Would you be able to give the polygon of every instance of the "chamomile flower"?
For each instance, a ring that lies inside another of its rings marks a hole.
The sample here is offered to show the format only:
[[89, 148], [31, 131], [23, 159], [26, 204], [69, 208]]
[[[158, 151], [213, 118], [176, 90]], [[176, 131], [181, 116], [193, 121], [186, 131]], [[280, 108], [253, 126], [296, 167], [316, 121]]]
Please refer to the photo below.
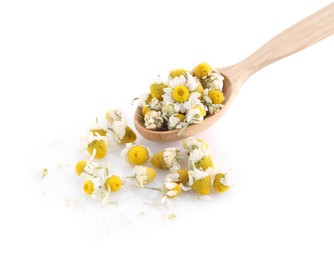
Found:
[[151, 156], [151, 153], [149, 148], [145, 146], [141, 145], [131, 144], [133, 143], [127, 143], [125, 148], [122, 150], [121, 154], [125, 159], [127, 161], [131, 164], [136, 165], [141, 165], [147, 162]]
[[108, 110], [105, 117], [106, 117], [106, 120], [111, 124], [112, 124], [117, 121], [118, 122], [126, 123], [126, 120], [125, 115], [121, 109], [119, 108], [115, 108]]
[[224, 90], [223, 89], [224, 83], [224, 78], [219, 72], [214, 70], [207, 78], [201, 81], [202, 85], [203, 83], [204, 88], [215, 89], [216, 89], [220, 91]]
[[106, 178], [104, 185], [104, 187], [107, 191], [114, 192], [118, 191], [122, 186], [123, 184], [120, 178], [116, 175], [111, 175]]
[[223, 103], [225, 99], [225, 98], [222, 92], [216, 89], [205, 89], [203, 93], [203, 104], [205, 105], [208, 112], [211, 115], [216, 113], [224, 107]]
[[198, 124], [202, 122], [203, 121], [206, 114], [205, 109], [203, 104], [198, 104], [190, 109], [186, 116], [186, 123], [187, 121], [188, 125], [190, 124]]
[[90, 129], [89, 131], [93, 133], [95, 135], [106, 136], [108, 130], [106, 125], [105, 125], [101, 123], [96, 122]]
[[159, 77], [150, 85], [150, 95], [154, 98], [160, 101], [162, 101], [163, 100], [164, 88], [168, 87], [166, 83]]
[[208, 195], [211, 191], [211, 183], [210, 172], [208, 171], [203, 171], [195, 168], [191, 170], [190, 170], [188, 175], [189, 177], [189, 184], [195, 192], [196, 192], [202, 195]]
[[205, 62], [199, 64], [195, 67], [194, 72], [195, 76], [196, 76], [200, 79], [204, 79], [211, 75], [212, 69], [210, 65], [206, 63], [203, 63]]
[[178, 196], [179, 196], [182, 191], [180, 184], [173, 182], [165, 182], [162, 191], [163, 195], [164, 195], [162, 199], [161, 200], [162, 205], [163, 203], [168, 202], [169, 199], [172, 199]]
[[113, 125], [109, 128], [111, 131], [117, 143], [122, 144], [130, 143], [134, 142], [137, 138], [136, 134], [129, 126], [122, 122], [118, 121], [114, 121]]
[[100, 168], [98, 164], [93, 162], [96, 152], [96, 150], [94, 150], [92, 156], [87, 160], [82, 160], [77, 163], [75, 167], [75, 170], [78, 176], [82, 176], [86, 177], [86, 175], [93, 176]]
[[165, 120], [164, 119], [162, 116], [161, 111], [158, 111], [151, 110], [147, 111], [144, 117], [144, 121], [145, 125], [146, 128], [152, 130], [160, 130], [163, 128]]
[[191, 169], [199, 169], [203, 171], [208, 170], [206, 169], [210, 168], [214, 169], [214, 164], [213, 164], [211, 156], [198, 149], [195, 149], [191, 151], [189, 157], [189, 164]]
[[227, 191], [231, 187], [230, 172], [226, 172], [228, 173], [218, 173], [214, 176], [214, 180], [213, 185], [215, 191], [220, 193], [223, 192]]
[[178, 148], [167, 148], [162, 151], [159, 152], [154, 155], [151, 161], [152, 165], [156, 167], [157, 168], [164, 170], [171, 169], [176, 170], [180, 168], [180, 166], [178, 162], [178, 156], [179, 152], [180, 152]]
[[169, 104], [164, 104], [161, 109], [162, 115], [163, 117], [168, 118], [175, 114], [174, 105], [171, 103], [167, 103]]
[[182, 75], [187, 73], [187, 70], [183, 69], [175, 69], [171, 71], [170, 71], [169, 75], [169, 79], [175, 78], [176, 77], [180, 77]]
[[166, 176], [166, 180], [176, 182], [176, 183], [184, 185], [184, 186], [188, 184], [189, 180], [188, 170], [184, 169], [180, 169], [173, 172], [171, 173]]
[[87, 144], [86, 147], [87, 150], [90, 155], [93, 155], [95, 149], [96, 151], [95, 158], [100, 159], [104, 158], [106, 156], [107, 152], [107, 146], [106, 142], [108, 141], [108, 138], [104, 136], [99, 135], [96, 131], [96, 133], [89, 132], [89, 133], [86, 139]]
[[147, 94], [144, 94], [140, 96], [137, 98], [133, 99], [132, 103], [136, 100], [140, 101], [139, 102], [139, 107], [143, 108], [143, 107], [151, 102], [153, 98], [150, 93], [145, 93]]
[[185, 139], [184, 139], [182, 143], [183, 148], [186, 150], [188, 155], [194, 150], [197, 149], [206, 154], [208, 154], [209, 145], [208, 144], [205, 140], [201, 139], [197, 139], [193, 137], [189, 137]]
[[156, 178], [157, 172], [156, 174], [156, 170], [150, 167], [142, 166], [136, 166], [133, 171], [133, 176], [126, 177], [133, 179], [137, 185], [137, 186], [142, 187], [149, 183]]
[[166, 103], [174, 103], [174, 109], [177, 114], [179, 112], [184, 113], [188, 111], [193, 107], [200, 103], [200, 93], [195, 91], [199, 84], [194, 78], [191, 74], [187, 73], [177, 77], [175, 77], [169, 81], [169, 87], [163, 89], [165, 93], [163, 96], [163, 101]]
[[168, 120], [167, 126], [169, 130], [177, 129], [181, 129], [186, 126], [185, 117], [183, 114], [177, 113], [179, 114], [175, 114], [169, 117]]
[[101, 198], [102, 194], [101, 179], [99, 178], [91, 178], [93, 179], [86, 180], [83, 185], [83, 190], [86, 194], [91, 196], [92, 198], [96, 199]]

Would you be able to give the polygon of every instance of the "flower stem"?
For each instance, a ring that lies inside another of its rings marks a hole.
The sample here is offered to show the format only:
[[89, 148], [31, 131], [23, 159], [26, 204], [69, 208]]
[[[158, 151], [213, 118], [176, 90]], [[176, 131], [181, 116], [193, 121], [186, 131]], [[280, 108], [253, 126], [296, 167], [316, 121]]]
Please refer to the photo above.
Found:
[[145, 189], [148, 189], [158, 191], [162, 193], [162, 189], [160, 188], [148, 187], [144, 186]]
[[188, 123], [179, 131], [177, 135], [180, 136], [184, 131], [190, 124], [190, 122], [186, 122]]
[[140, 98], [136, 97], [138, 98], [134, 98], [131, 103], [132, 106], [134, 102], [135, 101], [139, 99]]

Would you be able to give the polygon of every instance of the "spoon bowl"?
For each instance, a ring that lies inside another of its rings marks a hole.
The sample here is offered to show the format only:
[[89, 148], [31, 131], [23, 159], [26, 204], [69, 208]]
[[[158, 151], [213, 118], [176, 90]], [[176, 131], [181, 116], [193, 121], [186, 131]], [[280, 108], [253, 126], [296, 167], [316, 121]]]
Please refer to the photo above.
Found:
[[206, 117], [204, 121], [199, 124], [194, 124], [190, 125], [180, 134], [180, 130], [158, 131], [150, 130], [145, 127], [143, 119], [139, 115], [143, 116], [140, 106], [136, 110], [134, 120], [135, 129], [145, 138], [152, 141], [161, 142], [166, 142], [179, 140], [191, 136], [193, 136], [207, 129], [217, 122], [225, 113], [237, 95], [242, 85], [249, 77], [262, 68], [270, 64], [308, 47], [334, 33], [334, 2], [322, 9], [299, 22], [282, 32], [264, 45], [251, 55], [242, 61], [232, 66], [219, 69], [216, 70], [224, 76], [224, 84], [223, 91], [225, 98], [224, 107], [215, 114], [210, 116]]

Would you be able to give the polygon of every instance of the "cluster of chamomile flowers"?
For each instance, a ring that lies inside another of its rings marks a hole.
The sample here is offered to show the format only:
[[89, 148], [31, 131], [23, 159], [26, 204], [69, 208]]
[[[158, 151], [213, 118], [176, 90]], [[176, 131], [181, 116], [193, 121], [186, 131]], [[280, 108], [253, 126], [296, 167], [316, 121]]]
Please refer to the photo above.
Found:
[[152, 130], [171, 130], [178, 129], [182, 131], [188, 126], [192, 124], [198, 124], [202, 122], [206, 116], [212, 115], [218, 112], [223, 106], [225, 98], [223, 92], [223, 76], [217, 71], [213, 70], [209, 64], [205, 63], [200, 63], [191, 72], [183, 69], [177, 69], [173, 70], [169, 73], [168, 80], [164, 80], [159, 76], [150, 86], [150, 92], [139, 97], [139, 106], [142, 112], [137, 116], [143, 119], [146, 128]]
[[109, 148], [116, 145], [120, 145], [133, 142], [137, 139], [136, 133], [127, 125], [124, 113], [119, 108], [108, 110], [106, 116], [106, 123], [101, 123], [97, 121], [89, 130], [85, 139], [85, 149], [90, 156], [87, 160], [81, 160], [76, 164], [75, 169], [76, 173], [83, 181], [83, 191], [88, 195], [95, 199], [102, 200], [104, 203], [108, 201], [110, 193], [118, 191], [124, 183], [122, 179], [117, 175], [111, 173], [109, 168], [101, 165], [98, 160], [105, 158]]
[[[231, 187], [230, 175], [230, 171], [222, 171], [215, 167], [208, 145], [204, 140], [192, 137], [188, 137], [181, 142], [187, 156], [187, 165], [186, 169], [181, 169], [180, 162], [180, 150], [175, 147], [167, 148], [153, 155], [148, 147], [141, 145], [128, 143], [121, 154], [130, 164], [135, 165], [131, 176], [127, 177], [132, 179], [137, 186], [161, 192], [162, 196], [161, 202], [163, 203], [178, 196], [183, 192], [193, 191], [201, 195], [207, 195], [213, 191], [220, 193], [227, 191]], [[157, 177], [156, 169], [168, 171], [165, 175], [165, 179], [163, 185], [159, 188], [146, 186]], [[147, 166], [149, 161], [154, 168]]]
[[[135, 132], [128, 126], [123, 112], [119, 109], [111, 109], [106, 114], [106, 123], [96, 122], [96, 124], [90, 128], [86, 137], [85, 149], [90, 156], [87, 160], [81, 160], [76, 164], [75, 169], [76, 173], [83, 181], [82, 190], [89, 196], [94, 199], [101, 200], [103, 204], [109, 201], [111, 193], [116, 192], [121, 189], [127, 179], [130, 179], [133, 184], [139, 188], [144, 188], [161, 192], [161, 203], [167, 202], [180, 195], [182, 191], [188, 191], [192, 190], [197, 193], [203, 195], [207, 195], [213, 190], [217, 192], [224, 192], [228, 190], [230, 186], [229, 172], [225, 172], [218, 170], [214, 165], [212, 157], [207, 144], [204, 140], [191, 137], [184, 139], [182, 144], [187, 158], [187, 168], [181, 169], [180, 163], [181, 157], [179, 148], [175, 147], [167, 148], [153, 155], [149, 147], [135, 143], [137, 138]], [[127, 163], [133, 167], [127, 176], [120, 176], [111, 172], [109, 168], [102, 165], [99, 160], [106, 157], [109, 147], [124, 145], [121, 151], [121, 155]], [[161, 187], [154, 187], [146, 186], [150, 183], [157, 177], [157, 170], [168, 171], [165, 175], [164, 181]]]

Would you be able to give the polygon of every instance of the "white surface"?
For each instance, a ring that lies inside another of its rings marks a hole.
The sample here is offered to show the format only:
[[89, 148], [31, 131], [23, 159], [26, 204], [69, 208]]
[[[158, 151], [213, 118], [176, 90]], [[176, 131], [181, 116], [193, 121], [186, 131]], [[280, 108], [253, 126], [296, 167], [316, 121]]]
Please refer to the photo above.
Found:
[[[334, 40], [333, 36], [312, 47], [265, 68], [249, 79], [227, 114], [219, 123], [199, 136], [207, 139], [213, 152], [223, 164], [231, 167], [235, 182], [233, 189], [212, 202], [199, 201], [187, 197], [175, 202], [173, 211], [177, 217], [173, 221], [166, 218], [166, 211], [140, 204], [145, 194], [141, 192], [133, 199], [133, 191], [118, 193], [119, 207], [111, 206], [106, 209], [95, 203], [79, 203], [78, 207], [67, 207], [64, 196], [75, 197], [82, 193], [71, 168], [80, 157], [78, 153], [80, 139], [96, 116], [102, 117], [109, 107], [121, 106], [130, 120], [135, 108], [130, 105], [131, 99], [146, 91], [151, 80], [159, 74], [164, 74], [176, 67], [190, 68], [203, 60], [217, 67], [230, 65], [244, 58], [282, 30], [331, 2], [327, 0], [307, 1], [163, 1], [60, 1], [0, 1], [0, 84], [2, 92], [0, 106], [1, 120], [1, 208], [0, 223], [1, 253], [8, 259], [28, 258], [41, 259], [86, 259], [135, 257], [150, 259], [194, 258], [257, 259], [333, 259], [332, 242], [334, 238], [333, 187], [334, 174], [333, 157], [333, 94]], [[43, 183], [34, 174], [43, 167], [48, 167], [51, 171]], [[111, 163], [115, 170], [126, 168], [115, 155], [111, 155]], [[156, 152], [168, 145], [145, 142]], [[70, 164], [62, 171], [57, 171], [56, 166], [62, 163]], [[138, 216], [144, 210], [145, 216]]]

